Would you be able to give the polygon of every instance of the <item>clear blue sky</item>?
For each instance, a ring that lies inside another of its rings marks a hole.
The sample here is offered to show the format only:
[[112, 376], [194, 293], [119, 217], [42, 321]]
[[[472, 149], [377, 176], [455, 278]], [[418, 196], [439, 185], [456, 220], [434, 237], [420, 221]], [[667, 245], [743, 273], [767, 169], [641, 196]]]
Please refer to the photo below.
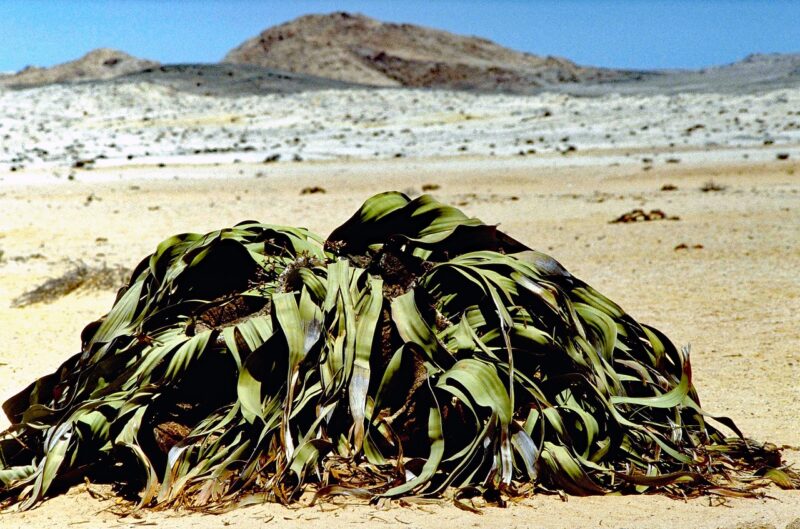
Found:
[[343, 10], [359, 12], [387, 21], [416, 23], [464, 34], [479, 35], [513, 48], [539, 54], [561, 55], [582, 64], [616, 67], [641, 68], [699, 67], [732, 62], [752, 52], [800, 52], [800, 0], [622, 0], [618, 1], [566, 0], [357, 0], [334, 2], [295, 0], [274, 1], [240, 0], [0, 0], [0, 71], [18, 70], [27, 65], [46, 66], [70, 60], [98, 47], [114, 47], [138, 56], [165, 62], [217, 62], [230, 49], [269, 26], [309, 13]]

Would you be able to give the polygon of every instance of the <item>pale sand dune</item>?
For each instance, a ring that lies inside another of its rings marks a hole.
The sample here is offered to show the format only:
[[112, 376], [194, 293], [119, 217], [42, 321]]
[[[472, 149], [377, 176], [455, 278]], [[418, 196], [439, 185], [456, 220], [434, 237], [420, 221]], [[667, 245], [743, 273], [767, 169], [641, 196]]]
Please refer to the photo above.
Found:
[[[113, 292], [77, 292], [47, 304], [12, 310], [10, 300], [43, 281], [64, 271], [68, 259], [133, 266], [163, 238], [176, 232], [213, 230], [246, 219], [304, 225], [324, 235], [347, 217], [368, 195], [390, 188], [418, 192], [424, 184], [440, 184], [435, 196], [489, 222], [497, 222], [511, 235], [558, 258], [568, 269], [615, 300], [637, 319], [657, 326], [677, 343], [692, 344], [694, 378], [706, 410], [733, 417], [749, 436], [787, 446], [786, 458], [800, 464], [800, 339], [797, 332], [800, 296], [800, 165], [797, 160], [754, 162], [699, 158], [676, 164], [656, 164], [647, 172], [637, 162], [608, 167], [608, 158], [585, 156], [581, 166], [543, 167], [522, 160], [473, 157], [447, 161], [321, 162], [296, 164], [141, 167], [107, 167], [77, 173], [77, 181], [48, 186], [8, 184], [49, 174], [49, 170], [24, 170], [3, 175], [7, 182], [0, 188], [0, 247], [5, 253], [0, 269], [0, 395], [3, 400], [77, 350], [82, 326], [109, 309]], [[506, 509], [488, 508], [482, 517], [442, 504], [384, 510], [369, 506], [290, 508], [268, 505], [242, 509], [217, 517], [187, 513], [143, 512], [140, 517], [119, 518], [108, 512], [115, 500], [94, 500], [82, 485], [28, 513], [0, 515], [0, 527], [7, 529], [34, 527], [137, 527], [145, 523], [173, 529], [257, 526], [324, 528], [348, 525], [378, 527], [541, 527], [564, 528], [603, 527], [712, 528], [765, 523], [781, 529], [800, 516], [800, 493], [769, 489], [770, 500], [728, 500], [725, 507], [711, 507], [709, 498], [682, 502], [655, 496], [570, 498], [568, 502], [540, 495]], [[681, 221], [610, 225], [608, 221], [635, 207], [660, 208]], [[721, 192], [702, 192], [699, 188], [710, 180], [727, 187]], [[322, 185], [328, 193], [300, 196], [302, 187]], [[703, 249], [674, 250], [680, 244], [703, 244]], [[676, 185], [676, 191], [660, 191], [665, 183]], [[109, 494], [109, 488], [92, 485], [91, 489]]]

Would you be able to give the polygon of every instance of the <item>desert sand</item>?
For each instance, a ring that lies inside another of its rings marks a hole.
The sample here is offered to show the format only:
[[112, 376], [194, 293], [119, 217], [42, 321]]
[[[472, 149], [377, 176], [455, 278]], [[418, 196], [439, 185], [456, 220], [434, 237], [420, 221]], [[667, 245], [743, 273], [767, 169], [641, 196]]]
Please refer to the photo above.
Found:
[[[515, 237], [556, 257], [571, 271], [617, 301], [638, 320], [657, 326], [679, 344], [691, 343], [695, 381], [705, 409], [734, 418], [747, 435], [784, 446], [787, 460], [800, 464], [799, 398], [800, 360], [797, 315], [800, 311], [800, 190], [797, 146], [783, 145], [795, 156], [777, 161], [769, 146], [755, 149], [762, 161], [709, 154], [677, 164], [654, 163], [649, 170], [612, 148], [596, 154], [578, 152], [543, 166], [526, 157], [465, 156], [454, 158], [278, 163], [169, 164], [165, 167], [130, 164], [74, 170], [74, 180], [53, 184], [52, 167], [30, 168], [5, 174], [0, 193], [0, 250], [0, 344], [0, 398], [6, 398], [77, 350], [82, 326], [108, 310], [115, 292], [80, 289], [66, 296], [21, 308], [10, 308], [13, 299], [47, 279], [61, 275], [75, 261], [132, 267], [164, 237], [177, 232], [211, 230], [246, 219], [303, 225], [323, 234], [347, 218], [367, 195], [393, 188], [416, 194], [435, 185], [434, 195], [500, 227]], [[538, 495], [506, 509], [488, 507], [481, 517], [458, 509], [447, 502], [382, 509], [340, 501], [311, 507], [259, 505], [216, 516], [184, 512], [144, 512], [121, 518], [112, 513], [116, 505], [107, 486], [81, 485], [29, 512], [0, 515], [1, 527], [136, 527], [142, 525], [181, 528], [232, 526], [326, 527], [348, 523], [384, 527], [675, 527], [715, 528], [769, 524], [780, 529], [800, 517], [800, 494], [771, 487], [765, 500], [704, 498], [683, 502], [656, 496], [568, 498]], [[681, 219], [615, 225], [608, 222], [633, 208], [660, 209]], [[326, 193], [300, 194], [305, 187], [322, 186]], [[661, 190], [666, 183], [678, 189]]]

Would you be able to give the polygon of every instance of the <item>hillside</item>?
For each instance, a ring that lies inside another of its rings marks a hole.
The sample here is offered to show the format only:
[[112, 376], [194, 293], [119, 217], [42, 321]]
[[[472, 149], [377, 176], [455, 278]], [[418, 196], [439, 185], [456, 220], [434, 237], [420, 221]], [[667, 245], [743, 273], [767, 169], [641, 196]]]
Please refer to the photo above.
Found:
[[142, 70], [159, 64], [155, 62], [137, 58], [121, 51], [105, 48], [100, 48], [92, 51], [78, 59], [46, 68], [34, 67], [28, 67], [15, 74], [0, 77], [0, 84], [18, 87], [43, 85], [61, 82], [71, 82], [109, 79]]
[[444, 31], [407, 24], [385, 23], [362, 15], [340, 12], [326, 15], [308, 15], [268, 29], [229, 52], [223, 60], [229, 63], [256, 65], [362, 84], [382, 86], [434, 87], [522, 92], [535, 88], [570, 83], [625, 80], [640, 77], [641, 73], [580, 66], [563, 58], [537, 56], [509, 49], [482, 38], [457, 35]]
[[753, 94], [782, 89], [792, 89], [800, 86], [800, 54], [753, 54], [733, 63], [692, 70], [664, 70], [652, 71], [638, 80], [610, 84], [596, 83], [566, 83], [550, 89], [576, 95], [599, 96], [612, 92], [631, 95], [638, 94], [656, 95], [661, 94], [700, 93]]

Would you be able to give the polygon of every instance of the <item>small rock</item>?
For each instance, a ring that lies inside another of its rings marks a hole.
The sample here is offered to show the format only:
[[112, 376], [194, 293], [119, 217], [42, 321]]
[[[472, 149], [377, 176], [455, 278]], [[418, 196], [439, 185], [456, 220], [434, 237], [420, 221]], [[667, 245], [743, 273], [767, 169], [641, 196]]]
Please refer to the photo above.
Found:
[[561, 149], [561, 154], [564, 155], [577, 151], [577, 147], [574, 147], [576, 146], [569, 144], [571, 145], [566, 145], [566, 146], [562, 151]]
[[632, 223], [644, 221], [669, 220], [676, 221], [681, 219], [677, 216], [670, 216], [661, 210], [657, 209], [652, 210], [648, 213], [641, 209], [638, 208], [626, 213], [609, 222], [612, 223]]
[[701, 124], [696, 124], [694, 125], [689, 127], [685, 129], [684, 133], [685, 135], [689, 135], [698, 130], [706, 128], [705, 127], [705, 125]]
[[699, 189], [703, 192], [717, 192], [725, 190], [726, 186], [718, 184], [713, 181], [708, 181]]
[[776, 154], [776, 158], [779, 160], [785, 160], [789, 159], [789, 153], [783, 152], [781, 152]]
[[675, 252], [676, 251], [681, 250], [698, 249], [702, 249], [705, 247], [701, 244], [695, 244], [691, 245], [684, 243], [680, 243], [674, 247]]
[[95, 163], [93, 159], [80, 159], [73, 162], [72, 167], [75, 168], [88, 168]]

